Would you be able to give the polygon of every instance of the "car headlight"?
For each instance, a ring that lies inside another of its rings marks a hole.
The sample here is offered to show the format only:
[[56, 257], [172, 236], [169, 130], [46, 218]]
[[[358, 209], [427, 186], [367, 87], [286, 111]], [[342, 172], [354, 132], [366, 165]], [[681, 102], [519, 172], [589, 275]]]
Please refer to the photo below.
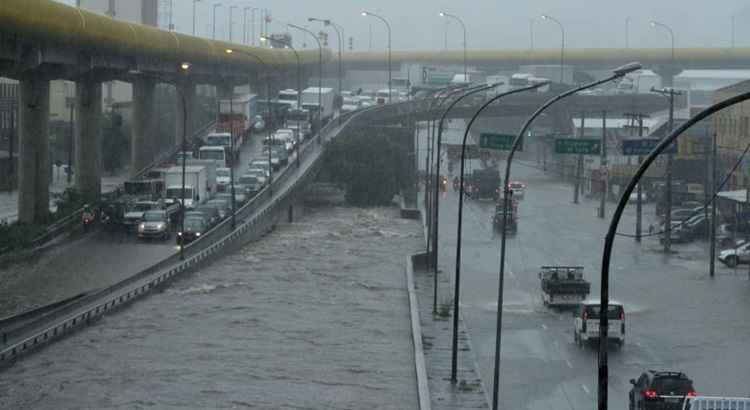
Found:
[[178, 232], [177, 234], [178, 236], [182, 236], [182, 232]]
[[156, 226], [157, 229], [160, 230], [164, 229], [166, 225], [163, 223], [158, 223]]
[[196, 232], [195, 234], [196, 236], [200, 236], [202, 234], [200, 232]]
[[139, 231], [143, 231], [145, 228], [145, 223], [140, 223], [138, 227]]

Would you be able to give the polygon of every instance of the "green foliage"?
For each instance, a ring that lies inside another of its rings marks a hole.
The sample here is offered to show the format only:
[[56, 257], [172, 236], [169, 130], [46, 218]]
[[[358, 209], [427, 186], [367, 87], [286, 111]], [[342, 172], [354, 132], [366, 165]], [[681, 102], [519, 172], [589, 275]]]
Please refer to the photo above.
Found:
[[345, 189], [347, 202], [356, 206], [377, 206], [390, 204], [394, 195], [398, 194], [403, 177], [404, 165], [409, 163], [407, 153], [391, 142], [389, 136], [382, 130], [373, 129], [365, 131], [360, 130], [356, 134], [342, 137], [333, 142], [326, 152], [326, 165], [334, 182]]

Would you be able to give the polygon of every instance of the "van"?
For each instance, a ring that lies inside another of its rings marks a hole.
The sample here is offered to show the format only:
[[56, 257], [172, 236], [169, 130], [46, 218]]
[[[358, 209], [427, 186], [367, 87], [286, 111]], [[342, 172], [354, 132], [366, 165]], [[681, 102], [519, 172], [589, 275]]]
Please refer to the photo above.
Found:
[[[599, 340], [600, 300], [584, 300], [578, 307], [575, 313], [574, 332], [574, 341], [580, 346], [592, 340]], [[611, 300], [608, 305], [608, 340], [616, 343], [619, 349], [624, 345], [625, 337], [625, 312], [622, 304]]]

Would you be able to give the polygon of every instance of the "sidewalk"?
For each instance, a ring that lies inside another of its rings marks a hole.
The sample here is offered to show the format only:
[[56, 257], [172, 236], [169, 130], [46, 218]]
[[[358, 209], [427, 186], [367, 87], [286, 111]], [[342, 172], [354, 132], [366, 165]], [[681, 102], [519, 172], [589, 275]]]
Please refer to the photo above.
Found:
[[[5, 220], [9, 223], [15, 222], [17, 218], [18, 206], [18, 190], [7, 192], [0, 192], [0, 221]], [[50, 210], [53, 211], [56, 209], [55, 202], [53, 198], [54, 194], [59, 194], [72, 185], [68, 185], [64, 174], [59, 173], [55, 170], [53, 173], [53, 180], [50, 186]], [[101, 185], [102, 193], [111, 192], [119, 185], [123, 183], [127, 178], [128, 174], [127, 170], [122, 170], [113, 176], [108, 175], [102, 177]]]

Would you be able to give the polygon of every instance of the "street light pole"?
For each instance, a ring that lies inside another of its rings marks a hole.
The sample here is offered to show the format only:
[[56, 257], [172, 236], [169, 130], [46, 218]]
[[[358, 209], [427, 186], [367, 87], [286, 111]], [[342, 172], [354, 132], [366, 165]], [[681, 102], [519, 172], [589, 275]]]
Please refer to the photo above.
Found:
[[213, 5], [213, 11], [212, 30], [212, 39], [215, 40], [216, 38], [216, 10], [217, 8], [222, 6], [222, 3], [216, 3], [214, 4]]
[[371, 16], [376, 18], [382, 21], [386, 25], [388, 36], [388, 81], [389, 99], [389, 103], [393, 102], [392, 101], [392, 81], [391, 79], [392, 73], [391, 42], [391, 27], [387, 20], [383, 17], [377, 14], [367, 11], [363, 11], [361, 16]]
[[[302, 111], [302, 107], [301, 94], [302, 90], [301, 77], [302, 77], [301, 70], [301, 60], [299, 55], [297, 51], [290, 42], [284, 41], [280, 39], [278, 40], [286, 47], [292, 50], [295, 56], [297, 65], [297, 109]], [[297, 128], [296, 139], [297, 137], [296, 152], [297, 156], [296, 161], [298, 169], [301, 165], [299, 147], [300, 149], [300, 137], [301, 129], [299, 125], [299, 121], [297, 121]], [[265, 41], [269, 40], [265, 37], [261, 37], [261, 41]]]
[[308, 18], [308, 22], [322, 22], [326, 26], [331, 26], [337, 32], [338, 50], [338, 92], [340, 96], [342, 89], [342, 78], [343, 74], [342, 65], [343, 39], [343, 34], [342, 36], [343, 29], [337, 24], [328, 19], [313, 18]]
[[467, 32], [466, 27], [462, 19], [455, 15], [444, 12], [440, 12], [439, 15], [442, 17], [447, 17], [456, 20], [461, 26], [463, 30], [463, 54], [464, 76], [464, 81], [468, 83], [469, 82], [467, 64]]
[[625, 48], [628, 49], [630, 48], [629, 43], [629, 27], [631, 19], [631, 17], [626, 15], [625, 20]]
[[[671, 250], [671, 223], [672, 201], [672, 177], [673, 157], [673, 153], [668, 153], [665, 173], [666, 185], [666, 199], [665, 222], [663, 244], [665, 253], [669, 253]], [[668, 126], [668, 132], [672, 131], [674, 127], [674, 96], [682, 93], [671, 88], [656, 89], [652, 86], [651, 92], [657, 93], [668, 98], [669, 103]]]
[[500, 367], [503, 291], [505, 267], [506, 241], [506, 231], [508, 208], [510, 204], [511, 191], [509, 186], [511, 166], [513, 157], [530, 125], [543, 111], [556, 102], [583, 90], [595, 87], [622, 77], [631, 72], [640, 69], [641, 65], [637, 63], [631, 63], [612, 70], [613, 74], [604, 79], [588, 83], [560, 94], [547, 101], [529, 117], [514, 140], [506, 160], [505, 177], [503, 181], [503, 229], [501, 229], [500, 261], [497, 308], [496, 338], [494, 364], [493, 395], [492, 410], [498, 410], [499, 388], [499, 371]]
[[196, 3], [202, 0], [193, 0], [193, 6], [192, 10], [193, 14], [192, 31], [193, 36], [196, 36]]
[[247, 13], [252, 7], [247, 6], [243, 8], [243, 23], [242, 27], [243, 35], [243, 44], [248, 44], [247, 20]]
[[542, 20], [549, 20], [555, 22], [559, 27], [561, 31], [561, 42], [560, 65], [560, 83], [563, 84], [564, 68], [564, 61], [565, 39], [565, 32], [564, 27], [560, 21], [553, 17], [548, 15], [541, 15]]
[[237, 9], [239, 7], [236, 5], [231, 5], [228, 9], [228, 16], [229, 22], [228, 26], [229, 30], [228, 41], [231, 42], [233, 41], [233, 15], [232, 11], [233, 9]]
[[[288, 24], [288, 26], [304, 32], [308, 34], [317, 42], [319, 50], [319, 67], [318, 90], [318, 125], [317, 132], [322, 128], [322, 94], [322, 77], [323, 73], [322, 56], [322, 46], [317, 36], [311, 31], [303, 27], [292, 24]], [[302, 92], [299, 89], [298, 92]]]
[[474, 87], [463, 91], [461, 95], [453, 100], [448, 107], [444, 110], [438, 123], [438, 127], [435, 145], [435, 168], [433, 200], [432, 207], [433, 205], [434, 218], [433, 222], [434, 228], [431, 239], [433, 252], [432, 257], [433, 261], [432, 265], [435, 277], [437, 277], [438, 271], [438, 254], [439, 226], [439, 199], [441, 171], [441, 148], [443, 125], [448, 112], [462, 100], [467, 97], [497, 87], [503, 83], [493, 83], [493, 84]]
[[[461, 256], [462, 224], [464, 193], [464, 182], [465, 162], [466, 144], [471, 127], [480, 114], [491, 104], [500, 99], [506, 96], [531, 90], [541, 87], [548, 84], [548, 82], [541, 82], [530, 86], [516, 89], [499, 94], [495, 96], [486, 102], [475, 112], [465, 128], [462, 144], [459, 178], [459, 199], [457, 223], [455, 275], [454, 282], [454, 302], [453, 323], [452, 346], [451, 379], [452, 384], [457, 382], [457, 365], [458, 343], [458, 322], [460, 303], [459, 304], [460, 294]], [[488, 87], [481, 90], [484, 90], [492, 87]], [[499, 83], [492, 86], [501, 85]]]
[[[600, 286], [601, 290], [600, 303], [600, 312], [607, 312], [609, 301], [609, 272], [613, 245], [618, 226], [629, 197], [649, 167], [663, 151], [667, 149], [678, 137], [691, 127], [714, 113], [731, 106], [750, 100], [750, 92], [746, 92], [713, 104], [688, 120], [677, 129], [661, 140], [655, 148], [647, 155], [626, 187], [613, 214], [605, 239], [602, 258]], [[599, 324], [600, 330], [599, 344], [598, 383], [598, 410], [608, 410], [608, 364], [607, 360], [608, 334], [608, 314], [602, 314]]]
[[234, 146], [234, 118], [233, 105], [234, 93], [233, 91], [234, 87], [232, 84], [232, 92], [229, 97], [230, 109], [230, 149], [232, 153], [232, 161], [230, 167], [230, 174], [231, 196], [231, 207], [232, 211], [231, 220], [231, 228], [233, 232], [236, 226], [236, 218], [235, 216], [236, 212], [235, 189], [234, 168], [236, 164], [234, 153], [235, 153]]

